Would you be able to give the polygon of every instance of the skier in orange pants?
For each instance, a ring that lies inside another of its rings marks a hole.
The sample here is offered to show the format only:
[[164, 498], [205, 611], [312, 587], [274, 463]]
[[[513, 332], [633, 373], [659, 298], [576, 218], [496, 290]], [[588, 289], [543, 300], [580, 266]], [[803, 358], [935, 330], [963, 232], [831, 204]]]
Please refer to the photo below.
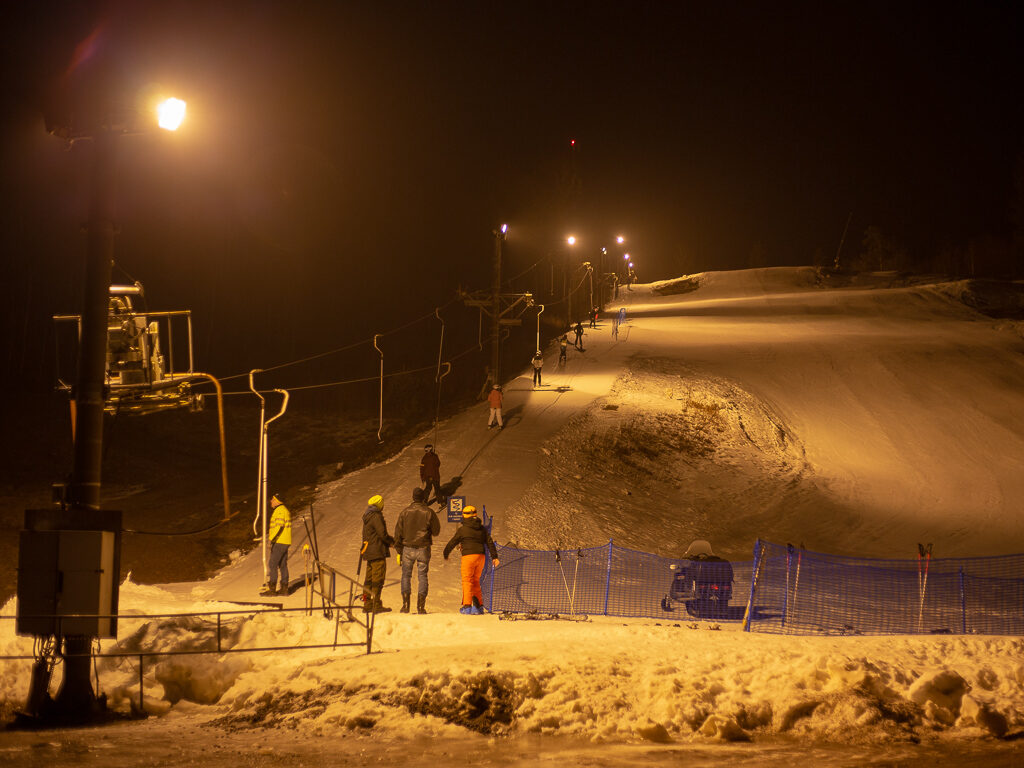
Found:
[[485, 552], [490, 551], [495, 569], [499, 564], [496, 547], [489, 533], [483, 526], [477, 515], [475, 506], [467, 505], [462, 511], [463, 521], [445, 548], [443, 554], [445, 561], [458, 544], [461, 549], [461, 572], [463, 592], [463, 604], [459, 613], [468, 614], [483, 614], [482, 602], [483, 598], [480, 581], [485, 565]]

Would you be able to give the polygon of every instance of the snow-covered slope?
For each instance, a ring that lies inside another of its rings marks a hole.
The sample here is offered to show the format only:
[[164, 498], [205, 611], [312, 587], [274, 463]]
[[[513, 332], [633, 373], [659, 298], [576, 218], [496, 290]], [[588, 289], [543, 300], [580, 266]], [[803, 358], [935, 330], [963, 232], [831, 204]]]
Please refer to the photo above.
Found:
[[[422, 445], [429, 437], [441, 455], [443, 480], [460, 477], [459, 493], [494, 516], [496, 539], [544, 549], [607, 542], [677, 556], [692, 538], [707, 538], [729, 557], [748, 559], [755, 538], [804, 543], [810, 550], [913, 558], [917, 542], [933, 542], [936, 557], [1024, 552], [1024, 342], [1016, 332], [961, 305], [940, 287], [823, 289], [812, 269], [769, 269], [690, 276], [684, 283], [637, 286], [609, 309], [625, 307], [630, 321], [613, 337], [610, 319], [587, 331], [584, 352], [571, 351], [563, 369], [549, 349], [542, 388], [533, 389], [525, 371], [505, 385], [506, 430], [487, 430], [485, 404], [469, 409], [389, 460], [318, 488], [315, 508], [321, 558], [354, 576], [365, 499], [379, 492], [390, 527], [415, 488]], [[366, 660], [349, 651], [168, 659], [147, 683], [151, 707], [168, 691], [175, 710], [234, 729], [256, 725], [290, 725], [327, 735], [353, 732], [384, 743], [411, 736], [466, 732], [562, 734], [605, 741], [804, 738], [845, 742], [977, 737], [1024, 729], [1024, 646], [1019, 638], [934, 637], [890, 639], [764, 637], [704, 623], [690, 627], [603, 618], [586, 624], [503, 622], [495, 616], [461, 617], [458, 562], [443, 563], [439, 551], [454, 527], [445, 523], [432, 562], [428, 616], [388, 614], [379, 618], [376, 647], [386, 652]], [[120, 602], [127, 611], [182, 610], [256, 598], [263, 568], [253, 552], [206, 582], [149, 587], [126, 584]], [[257, 619], [241, 630], [238, 641], [252, 646], [322, 642], [334, 629], [320, 618]], [[8, 706], [24, 699], [27, 665], [9, 664], [0, 681]], [[183, 642], [181, 631], [141, 627], [132, 642], [157, 649]], [[138, 683], [129, 670], [107, 671], [105, 687], [125, 703]], [[398, 608], [397, 568], [391, 560], [384, 602]], [[1, 652], [25, 652], [31, 642], [13, 638], [5, 622]], [[301, 522], [291, 557], [293, 576], [303, 569]]]

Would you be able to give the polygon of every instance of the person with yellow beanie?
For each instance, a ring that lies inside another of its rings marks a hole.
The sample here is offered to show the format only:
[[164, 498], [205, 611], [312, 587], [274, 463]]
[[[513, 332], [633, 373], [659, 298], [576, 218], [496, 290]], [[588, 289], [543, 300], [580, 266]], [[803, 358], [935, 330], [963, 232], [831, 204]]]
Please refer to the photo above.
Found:
[[392, 609], [382, 606], [381, 593], [385, 582], [387, 559], [391, 553], [389, 548], [393, 543], [393, 538], [388, 534], [383, 513], [384, 503], [381, 495], [374, 495], [368, 501], [368, 506], [363, 516], [361, 558], [366, 561], [367, 567], [363, 590], [364, 612], [384, 613]]

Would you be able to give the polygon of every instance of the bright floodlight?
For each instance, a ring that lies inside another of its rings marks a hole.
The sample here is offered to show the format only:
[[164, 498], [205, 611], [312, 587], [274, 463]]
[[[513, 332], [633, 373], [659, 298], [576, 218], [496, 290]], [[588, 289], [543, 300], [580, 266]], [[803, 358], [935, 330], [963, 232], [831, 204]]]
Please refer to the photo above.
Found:
[[570, 246], [575, 245], [576, 241], [576, 237], [571, 235], [567, 238], [567, 242]]
[[629, 262], [629, 267], [631, 270], [634, 266], [633, 262]]
[[502, 224], [500, 229], [503, 234], [507, 233], [508, 229], [508, 225], [506, 224]]
[[186, 103], [180, 99], [174, 98], [169, 98], [157, 105], [158, 124], [160, 128], [173, 131], [178, 129], [184, 120], [186, 109]]
[[624, 260], [628, 261], [630, 259], [630, 255], [627, 253], [625, 253], [623, 257], [624, 259]]
[[617, 236], [615, 241], [619, 244], [623, 244], [625, 238], [622, 236]]

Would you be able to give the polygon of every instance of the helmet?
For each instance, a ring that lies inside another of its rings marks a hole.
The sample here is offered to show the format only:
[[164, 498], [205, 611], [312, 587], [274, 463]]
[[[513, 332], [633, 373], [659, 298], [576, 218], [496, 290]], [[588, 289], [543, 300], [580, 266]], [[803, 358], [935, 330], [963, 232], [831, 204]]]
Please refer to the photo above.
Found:
[[378, 494], [371, 497], [368, 501], [368, 506], [372, 506], [383, 507], [383, 499], [381, 495]]
[[429, 451], [433, 450], [433, 445], [429, 443], [424, 446], [424, 451]]
[[694, 540], [689, 546], [684, 554], [684, 557], [707, 556], [713, 556], [713, 551], [710, 543], [705, 540]]
[[282, 505], [283, 502], [278, 498], [276, 494], [271, 496], [270, 502], [272, 506], [277, 506]]
[[418, 487], [413, 489], [412, 493], [412, 497], [413, 501], [422, 501], [425, 495], [424, 493], [424, 489]]
[[476, 507], [472, 505], [468, 505], [463, 508], [462, 515], [464, 517], [471, 517], [476, 515], [477, 513]]
[[500, 385], [496, 384], [494, 384], [492, 388], [493, 389], [497, 390], [500, 389]]

